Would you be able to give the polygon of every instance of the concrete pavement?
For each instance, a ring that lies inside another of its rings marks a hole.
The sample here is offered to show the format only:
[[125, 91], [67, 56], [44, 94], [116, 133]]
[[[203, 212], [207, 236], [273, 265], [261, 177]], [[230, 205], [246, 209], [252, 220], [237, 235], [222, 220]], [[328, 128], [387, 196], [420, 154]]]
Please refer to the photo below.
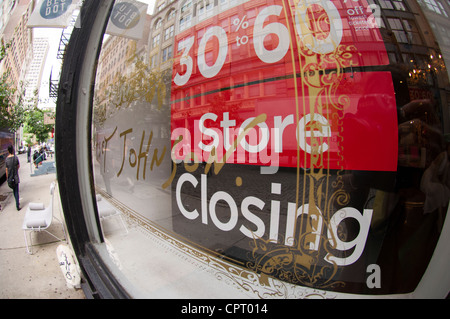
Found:
[[[0, 186], [0, 202], [2, 209], [0, 213], [0, 299], [85, 299], [82, 289], [68, 288], [64, 275], [60, 267], [56, 252], [57, 247], [61, 244], [71, 244], [66, 241], [61, 242], [44, 232], [35, 232], [31, 234], [33, 242], [33, 255], [27, 254], [22, 226], [25, 213], [30, 202], [42, 202], [47, 206], [50, 200], [49, 188], [51, 183], [57, 179], [55, 170], [50, 170], [42, 174], [27, 162], [26, 153], [19, 156], [21, 166], [19, 172], [21, 182], [19, 187], [21, 207], [20, 211], [16, 210], [14, 197], [11, 190], [5, 181]], [[59, 195], [59, 189], [57, 184], [53, 206], [54, 214], [58, 219], [63, 220], [62, 210]], [[54, 220], [49, 230], [60, 238], [64, 238], [63, 226]], [[56, 158], [49, 158], [44, 163], [54, 162]]]

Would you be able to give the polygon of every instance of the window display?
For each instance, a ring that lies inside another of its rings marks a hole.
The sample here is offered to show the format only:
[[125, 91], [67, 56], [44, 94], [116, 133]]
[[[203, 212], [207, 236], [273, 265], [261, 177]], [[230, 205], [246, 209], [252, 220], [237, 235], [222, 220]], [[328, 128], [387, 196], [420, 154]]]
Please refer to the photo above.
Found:
[[[134, 1], [115, 1], [98, 58], [92, 101], [92, 175], [96, 195], [121, 218], [98, 219], [103, 241], [97, 244], [107, 248], [109, 261], [125, 279], [124, 287], [139, 296], [150, 297], [160, 292], [169, 297], [205, 287], [200, 296], [234, 297], [233, 290], [251, 297], [339, 297], [341, 293], [378, 296], [415, 293], [426, 271], [445, 228], [450, 196], [449, 143], [450, 132], [448, 71], [445, 62], [449, 59], [448, 22], [448, 2], [359, 0], [157, 1], [152, 16], [139, 13]], [[176, 279], [153, 278], [160, 267]], [[127, 34], [129, 28], [143, 25], [133, 36]], [[124, 32], [108, 33], [111, 24]], [[102, 217], [101, 205], [95, 207]]]

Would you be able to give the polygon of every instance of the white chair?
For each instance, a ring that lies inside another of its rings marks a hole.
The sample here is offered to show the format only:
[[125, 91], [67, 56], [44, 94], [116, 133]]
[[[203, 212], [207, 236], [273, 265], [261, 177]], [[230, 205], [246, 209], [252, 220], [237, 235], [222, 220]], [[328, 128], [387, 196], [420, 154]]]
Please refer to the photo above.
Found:
[[[66, 240], [66, 236], [64, 227], [63, 223], [53, 216], [53, 202], [55, 187], [55, 181], [50, 186], [50, 194], [51, 196], [49, 205], [46, 208], [43, 203], [29, 203], [24, 219], [22, 227], [24, 234], [27, 252], [32, 255], [32, 241], [31, 232], [39, 232], [44, 231], [60, 241]], [[62, 226], [64, 235], [64, 239], [58, 237], [47, 230], [52, 224], [53, 218], [54, 218], [60, 222]], [[30, 240], [30, 244], [28, 244], [27, 236], [26, 232], [29, 231]]]
[[122, 224], [125, 229], [126, 233], [128, 233], [128, 230], [120, 212], [115, 208], [106, 200], [100, 195], [98, 194], [97, 193], [96, 197], [98, 213], [101, 220], [103, 220], [114, 217], [118, 217], [120, 220]]

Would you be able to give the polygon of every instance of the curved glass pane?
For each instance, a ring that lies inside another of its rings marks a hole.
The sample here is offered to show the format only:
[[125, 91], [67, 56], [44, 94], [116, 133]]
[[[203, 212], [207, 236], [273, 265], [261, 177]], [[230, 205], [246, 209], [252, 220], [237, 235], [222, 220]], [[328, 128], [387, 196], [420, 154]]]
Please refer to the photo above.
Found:
[[[366, 294], [408, 293], [414, 291], [426, 269], [442, 230], [449, 203], [449, 103], [447, 62], [450, 55], [448, 2], [404, 0], [290, 0], [220, 1], [158, 1], [151, 17], [144, 14], [146, 8], [138, 1], [117, 1], [112, 12], [99, 60], [94, 99], [93, 136], [93, 160], [99, 211], [107, 245], [115, 262], [132, 284], [150, 295], [157, 289], [148, 280], [159, 261], [155, 244], [170, 254], [167, 273], [176, 274], [177, 263], [189, 258], [201, 269], [220, 274], [213, 277], [219, 282], [231, 280], [240, 291], [266, 297], [290, 294], [299, 287], [311, 288], [315, 291]], [[190, 273], [178, 274], [177, 282], [189, 282]]]

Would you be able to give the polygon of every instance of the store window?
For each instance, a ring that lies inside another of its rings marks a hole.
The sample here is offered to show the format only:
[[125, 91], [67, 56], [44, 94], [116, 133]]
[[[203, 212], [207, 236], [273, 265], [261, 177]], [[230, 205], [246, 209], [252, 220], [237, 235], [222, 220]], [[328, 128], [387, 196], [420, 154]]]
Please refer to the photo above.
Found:
[[[98, 64], [96, 84], [108, 68], [111, 75], [117, 67], [123, 70], [106, 85], [97, 85], [93, 93], [91, 143], [92, 179], [97, 217], [89, 230], [100, 238], [94, 245], [111, 271], [127, 292], [134, 297], [201, 297], [205, 298], [278, 297], [340, 297], [341, 293], [360, 295], [414, 295], [423, 284], [423, 278], [440, 274], [438, 264], [448, 265], [448, 254], [443, 253], [441, 240], [449, 236], [448, 214], [450, 195], [450, 123], [447, 61], [450, 55], [449, 45], [440, 45], [441, 29], [448, 31], [448, 18], [439, 13], [439, 20], [420, 1], [384, 1], [353, 1], [328, 0], [313, 2], [285, 0], [251, 1], [220, 1], [204, 2], [212, 6], [213, 18], [201, 16], [208, 7], [197, 7], [198, 16], [190, 16], [192, 1], [177, 1], [179, 28], [170, 31], [172, 45], [146, 52], [148, 41], [154, 43], [155, 35], [151, 31], [143, 41], [127, 38], [131, 52], [117, 64]], [[99, 55], [100, 63], [105, 53], [114, 54], [112, 37], [104, 37]]]

